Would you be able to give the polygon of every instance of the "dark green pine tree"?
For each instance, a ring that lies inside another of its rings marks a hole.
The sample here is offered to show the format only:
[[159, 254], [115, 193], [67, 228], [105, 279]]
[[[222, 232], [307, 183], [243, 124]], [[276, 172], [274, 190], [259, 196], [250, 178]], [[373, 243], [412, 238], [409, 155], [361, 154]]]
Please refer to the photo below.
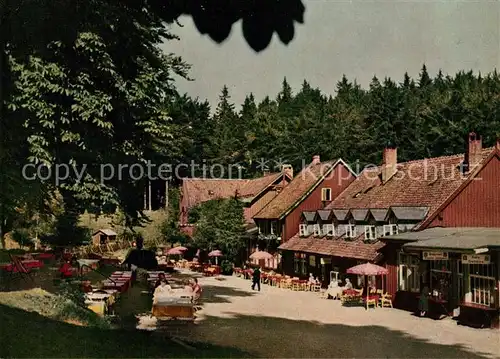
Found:
[[[214, 116], [213, 114], [212, 123], [214, 127], [213, 135], [211, 136], [210, 143], [211, 162], [226, 166], [230, 164], [236, 164], [240, 158], [243, 151], [243, 147], [242, 139], [238, 138], [239, 130], [239, 117], [235, 111], [235, 106], [230, 101], [230, 97], [228, 87], [224, 86], [219, 97], [219, 101]], [[230, 173], [224, 173], [225, 178]]]

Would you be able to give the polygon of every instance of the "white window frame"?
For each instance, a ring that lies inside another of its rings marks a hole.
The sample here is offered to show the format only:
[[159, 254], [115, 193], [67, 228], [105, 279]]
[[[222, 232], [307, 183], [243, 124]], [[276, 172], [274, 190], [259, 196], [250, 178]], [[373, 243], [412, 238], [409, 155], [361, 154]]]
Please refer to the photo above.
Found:
[[[321, 197], [323, 202], [324, 201], [332, 201], [332, 189], [330, 188], [322, 188]], [[327, 192], [329, 195], [330, 196], [326, 196]]]
[[465, 292], [464, 301], [467, 302], [489, 307], [494, 301], [496, 281], [495, 274], [496, 269], [494, 263], [488, 264], [462, 264], [462, 272], [464, 276]]
[[349, 224], [345, 225], [345, 227], [346, 231], [345, 232], [345, 236], [346, 238], [350, 238], [352, 239], [356, 237], [356, 226], [353, 224]]
[[315, 236], [322, 236], [322, 233], [320, 224], [315, 224], [314, 227], [313, 231]]
[[[420, 259], [416, 256], [411, 255], [402, 253], [398, 253], [398, 290], [411, 292], [418, 293], [420, 292], [420, 275], [419, 271], [420, 267]], [[406, 276], [404, 275], [406, 272]]]
[[306, 224], [300, 224], [299, 227], [299, 236], [304, 237], [308, 236], [308, 225]]
[[365, 226], [364, 227], [365, 235], [365, 239], [368, 240], [376, 240], [377, 238], [376, 226], [372, 225], [367, 225]]
[[391, 235], [397, 235], [399, 232], [398, 225], [396, 224], [388, 224], [390, 225], [385, 225], [383, 226], [383, 230], [384, 236]]
[[323, 233], [328, 237], [334, 237], [335, 235], [335, 229], [334, 225], [330, 223], [331, 224], [323, 224]]

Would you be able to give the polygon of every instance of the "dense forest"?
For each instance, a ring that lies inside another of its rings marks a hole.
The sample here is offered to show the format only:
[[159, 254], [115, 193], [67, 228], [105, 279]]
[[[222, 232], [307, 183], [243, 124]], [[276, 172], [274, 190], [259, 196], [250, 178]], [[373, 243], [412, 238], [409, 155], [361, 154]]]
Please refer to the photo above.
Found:
[[280, 93], [266, 97], [258, 104], [252, 94], [248, 94], [240, 110], [233, 104], [227, 86], [222, 89], [217, 106], [212, 115], [208, 103], [186, 97], [178, 98], [173, 118], [183, 130], [176, 138], [182, 150], [176, 160], [182, 162], [233, 164], [241, 164], [247, 177], [257, 175], [262, 171], [260, 159], [267, 160], [271, 170], [275, 163], [285, 162], [292, 163], [296, 171], [308, 163], [314, 154], [319, 154], [326, 160], [341, 157], [355, 167], [381, 163], [381, 149], [386, 146], [398, 146], [398, 160], [403, 161], [464, 152], [466, 134], [472, 131], [482, 134], [484, 145], [492, 145], [500, 132], [500, 77], [496, 71], [485, 76], [471, 72], [460, 72], [453, 76], [438, 73], [435, 78], [430, 77], [424, 64], [417, 79], [412, 79], [406, 74], [399, 80], [373, 78], [368, 88], [364, 89], [355, 82], [344, 76], [329, 93], [313, 87], [305, 80], [298, 92], [293, 92], [285, 78]]

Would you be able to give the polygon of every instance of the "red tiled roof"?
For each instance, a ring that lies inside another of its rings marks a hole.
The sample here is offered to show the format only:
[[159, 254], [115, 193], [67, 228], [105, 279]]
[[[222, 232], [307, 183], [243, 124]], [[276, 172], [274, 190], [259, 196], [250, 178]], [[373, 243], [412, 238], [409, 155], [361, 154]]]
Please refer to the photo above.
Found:
[[257, 195], [277, 180], [280, 176], [284, 175], [281, 173], [274, 173], [261, 177], [249, 180], [243, 187], [239, 189], [239, 197], [252, 197]]
[[330, 256], [343, 257], [369, 261], [376, 261], [381, 258], [379, 251], [385, 244], [381, 242], [369, 243], [363, 242], [364, 234], [363, 234], [352, 240], [347, 240], [340, 237], [333, 238], [331, 239], [319, 238], [313, 236], [305, 237], [299, 237], [297, 234], [281, 245], [279, 247], [280, 250], [285, 250]]
[[225, 198], [229, 198], [237, 195], [241, 197], [250, 197], [258, 194], [276, 181], [283, 173], [274, 173], [255, 179], [202, 179], [196, 178], [183, 180], [182, 194], [185, 199], [186, 209], [192, 208], [204, 202], [216, 199]]
[[[384, 184], [381, 182], [380, 175], [382, 167], [370, 168], [363, 171], [326, 209], [380, 208], [388, 208], [392, 206], [429, 206], [429, 214], [434, 212], [461, 184], [467, 180], [467, 176], [463, 176], [460, 171], [460, 165], [464, 159], [464, 154], [454, 155], [407, 162], [398, 164], [397, 173]], [[482, 150], [483, 160], [491, 153], [492, 148]]]
[[330, 161], [317, 164], [310, 164], [299, 173], [289, 184], [260, 211], [252, 218], [267, 219], [279, 219], [288, 210], [293, 206], [309, 191], [314, 188], [323, 177], [328, 175], [338, 161]]
[[252, 217], [252, 215], [251, 208], [244, 208], [244, 217], [245, 223], [250, 224], [250, 223], [254, 223]]

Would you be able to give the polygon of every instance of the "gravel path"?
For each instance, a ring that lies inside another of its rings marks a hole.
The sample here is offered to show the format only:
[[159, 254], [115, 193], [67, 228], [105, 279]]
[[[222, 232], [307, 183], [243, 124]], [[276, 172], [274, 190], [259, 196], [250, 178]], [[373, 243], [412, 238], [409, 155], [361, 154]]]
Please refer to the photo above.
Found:
[[496, 330], [471, 328], [457, 325], [452, 319], [436, 320], [415, 317], [410, 313], [390, 308], [384, 309], [380, 308], [367, 310], [359, 307], [342, 307], [338, 301], [321, 299], [318, 293], [296, 292], [262, 285], [262, 292], [251, 291], [249, 281], [234, 277], [224, 277], [223, 282], [212, 278], [201, 278], [200, 282], [204, 289], [203, 309], [200, 313], [200, 321], [190, 333], [191, 339], [202, 340], [221, 345], [237, 347], [256, 357], [308, 357], [323, 358], [327, 357], [416, 358], [500, 358], [500, 332]]

